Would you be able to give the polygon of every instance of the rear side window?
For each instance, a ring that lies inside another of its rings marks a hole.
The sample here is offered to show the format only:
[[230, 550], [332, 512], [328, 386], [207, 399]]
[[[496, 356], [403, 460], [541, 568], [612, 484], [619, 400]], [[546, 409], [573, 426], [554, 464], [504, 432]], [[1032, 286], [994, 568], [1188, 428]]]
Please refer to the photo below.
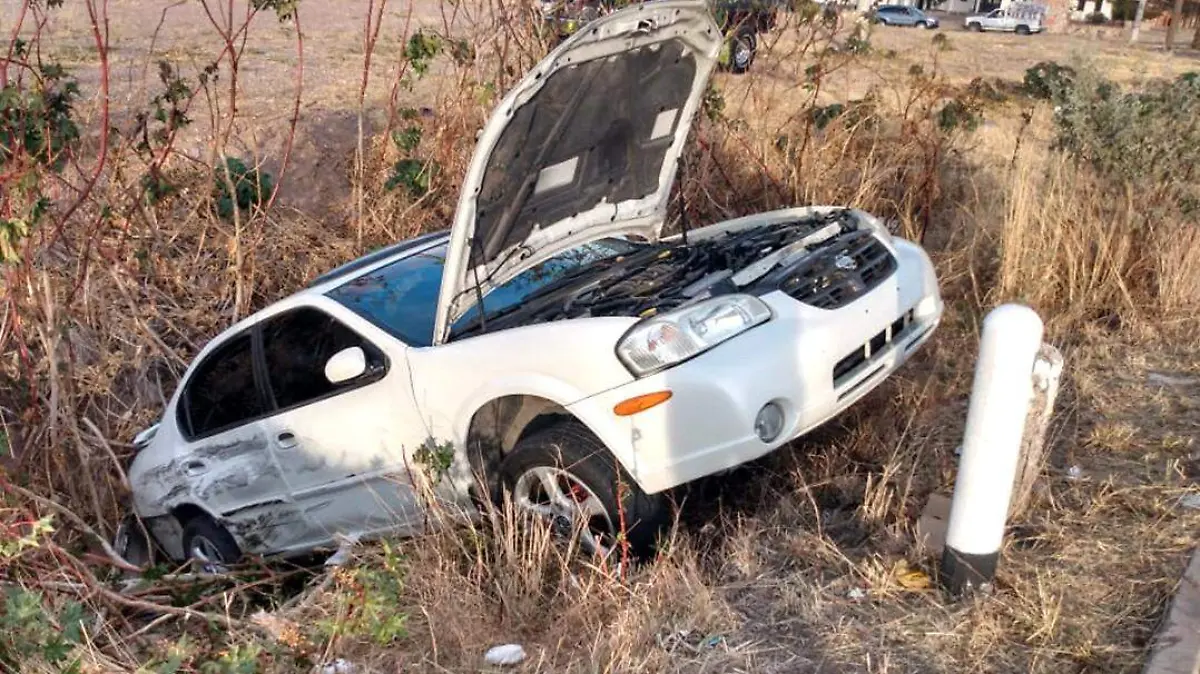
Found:
[[445, 264], [446, 244], [441, 244], [429, 250], [404, 258], [352, 280], [328, 292], [328, 296], [374, 324], [409, 346], [422, 347], [431, 345], [438, 299]]
[[[285, 409], [315, 401], [343, 390], [354, 388], [378, 379], [385, 369], [384, 356], [379, 349], [355, 332], [331, 316], [316, 308], [306, 307], [272, 317], [263, 325], [262, 336], [264, 357], [269, 384], [277, 408]], [[359, 378], [337, 384], [332, 383], [325, 377], [325, 365], [330, 358], [341, 350], [356, 346], [362, 348], [366, 354], [367, 372]]]
[[251, 332], [246, 332], [231, 339], [217, 349], [202, 362], [188, 382], [183, 399], [187, 427], [193, 437], [208, 435], [223, 429], [230, 428], [262, 415], [265, 411], [265, 404], [259, 393], [254, 376]]

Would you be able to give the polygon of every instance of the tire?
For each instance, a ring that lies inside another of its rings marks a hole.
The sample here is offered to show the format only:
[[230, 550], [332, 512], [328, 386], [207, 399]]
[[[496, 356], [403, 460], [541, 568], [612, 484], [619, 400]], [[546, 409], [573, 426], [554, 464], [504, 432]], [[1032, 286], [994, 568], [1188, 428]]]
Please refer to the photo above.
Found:
[[618, 559], [620, 554], [617, 535], [624, 519], [625, 535], [631, 555], [639, 561], [653, 557], [659, 537], [672, 522], [668, 500], [663, 494], [647, 495], [636, 484], [597, 437], [577, 422], [562, 422], [536, 432], [520, 440], [502, 462], [499, 469], [501, 484], [516, 507], [546, 518], [560, 535], [570, 535], [586, 518], [588, 525], [580, 536], [581, 546], [590, 553], [603, 556], [615, 553]]
[[1031, 32], [1029, 27], [1025, 25], [1018, 25], [1014, 31], [1019, 35], [1029, 35]]
[[982, 24], [975, 22], [968, 24], [968, 30], [976, 32], [983, 32]]
[[752, 31], [744, 30], [734, 36], [730, 47], [729, 66], [732, 73], [739, 74], [747, 72], [750, 68], [756, 55], [757, 47], [757, 40], [755, 35]]
[[932, 30], [936, 28], [936, 26], [929, 22], [920, 22], [920, 27], [926, 30]]
[[225, 528], [206, 515], [197, 515], [188, 520], [183, 526], [182, 541], [185, 559], [191, 560], [207, 572], [221, 572], [225, 566], [233, 564], [240, 560], [242, 553], [236, 541]]

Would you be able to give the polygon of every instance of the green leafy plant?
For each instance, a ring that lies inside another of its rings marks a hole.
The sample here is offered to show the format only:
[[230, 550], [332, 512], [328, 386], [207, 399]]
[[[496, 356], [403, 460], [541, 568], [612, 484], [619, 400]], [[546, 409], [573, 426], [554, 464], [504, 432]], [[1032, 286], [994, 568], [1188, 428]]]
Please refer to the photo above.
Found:
[[392, 139], [399, 149], [405, 152], [411, 152], [416, 150], [419, 145], [423, 135], [420, 127], [415, 125], [409, 125], [403, 129], [394, 131], [392, 135]]
[[75, 102], [79, 94], [78, 83], [55, 63], [30, 64], [28, 60], [40, 63], [40, 58], [31, 59], [29, 44], [18, 39], [11, 44], [13, 57], [29, 70], [29, 78], [14, 78], [0, 89], [0, 175], [4, 176], [0, 196], [0, 264], [19, 261], [21, 245], [49, 210], [50, 202], [42, 190], [43, 178], [47, 172], [61, 173], [80, 138], [79, 128], [73, 118]]
[[252, 0], [252, 5], [255, 9], [262, 10], [266, 9], [273, 10], [276, 14], [279, 21], [283, 22], [292, 19], [299, 4], [299, 0]]
[[[73, 107], [79, 93], [78, 82], [67, 76], [66, 71], [56, 64], [46, 64], [36, 71], [36, 85], [26, 87], [14, 82], [0, 89], [0, 168], [27, 157], [36, 163], [60, 171], [64, 165], [67, 152], [79, 141], [79, 129], [73, 118]], [[26, 54], [18, 54], [17, 58], [24, 58]]]
[[973, 131], [977, 129], [980, 123], [980, 117], [976, 106], [969, 102], [961, 99], [952, 99], [937, 111], [937, 122], [941, 130], [947, 132], [958, 129], [969, 131]]
[[[26, 550], [38, 547], [42, 538], [54, 531], [51, 516], [45, 516], [29, 523], [10, 528], [0, 538], [0, 560], [8, 560], [16, 557]], [[15, 529], [25, 529], [25, 531], [19, 531]]]
[[1044, 61], [1038, 63], [1026, 70], [1023, 80], [1024, 90], [1029, 96], [1039, 99], [1049, 100], [1064, 93], [1073, 83], [1076, 74], [1073, 68], [1050, 61]]
[[259, 661], [264, 652], [263, 647], [256, 643], [233, 645], [212, 660], [202, 663], [199, 667], [200, 674], [257, 674], [259, 670]]
[[436, 162], [429, 160], [424, 161], [413, 158], [404, 158], [394, 163], [384, 188], [390, 191], [401, 188], [414, 198], [419, 198], [427, 194], [430, 190], [431, 180], [438, 168]]
[[1150, 82], [1138, 90], [1125, 91], [1090, 69], [1078, 74], [1068, 87], [1061, 88], [1055, 98], [1056, 105], [1054, 147], [1067, 152], [1093, 167], [1101, 175], [1117, 181], [1154, 189], [1161, 194], [1171, 194], [1186, 204], [1200, 196], [1197, 171], [1200, 164], [1200, 127], [1195, 122], [1200, 116], [1200, 79], [1193, 74], [1186, 74], [1175, 79]]
[[17, 672], [21, 662], [33, 658], [40, 659], [64, 672], [79, 672], [79, 660], [69, 658], [75, 646], [80, 643], [85, 615], [82, 605], [70, 601], [57, 610], [50, 608], [41, 593], [18, 587], [10, 587], [5, 594], [2, 613], [0, 611], [0, 664]]
[[378, 563], [350, 570], [341, 570], [335, 575], [336, 585], [333, 616], [317, 622], [317, 629], [326, 640], [338, 635], [365, 638], [380, 646], [387, 645], [406, 636], [408, 615], [399, 609], [395, 600], [403, 592], [406, 573], [403, 556], [385, 540], [380, 543], [383, 554]]
[[[415, 74], [419, 77], [424, 76], [428, 71], [433, 59], [442, 51], [443, 43], [440, 37], [432, 33], [420, 30], [411, 35], [405, 47], [404, 56]], [[458, 55], [463, 56], [461, 50]]]
[[225, 219], [232, 219], [236, 210], [239, 214], [249, 211], [252, 207], [261, 206], [270, 195], [274, 187], [272, 175], [256, 168], [248, 168], [245, 162], [235, 157], [227, 157], [224, 164], [218, 167], [214, 173], [214, 182], [213, 191], [214, 209], [219, 216]]
[[449, 441], [437, 443], [431, 439], [414, 452], [414, 459], [423, 466], [430, 480], [436, 484], [449, 470], [452, 465], [455, 454], [454, 445]]
[[724, 118], [725, 100], [722, 92], [709, 83], [702, 100], [702, 108], [706, 117], [713, 122], [717, 122]]

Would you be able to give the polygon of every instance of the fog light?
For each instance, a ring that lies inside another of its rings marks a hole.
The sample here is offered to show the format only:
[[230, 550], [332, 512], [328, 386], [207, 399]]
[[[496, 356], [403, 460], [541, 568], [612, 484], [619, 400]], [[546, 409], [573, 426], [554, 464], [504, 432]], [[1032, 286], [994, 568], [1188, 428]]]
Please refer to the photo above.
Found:
[[759, 412], [755, 421], [755, 431], [762, 442], [770, 442], [776, 439], [783, 430], [784, 420], [784, 414], [782, 408], [774, 402], [768, 402]]

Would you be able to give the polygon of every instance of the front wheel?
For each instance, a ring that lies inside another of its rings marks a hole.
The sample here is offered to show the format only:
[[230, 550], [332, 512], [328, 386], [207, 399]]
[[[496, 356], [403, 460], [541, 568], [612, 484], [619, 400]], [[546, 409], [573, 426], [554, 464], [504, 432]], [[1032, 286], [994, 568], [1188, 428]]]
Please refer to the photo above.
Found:
[[564, 422], [534, 433], [518, 442], [500, 465], [501, 482], [517, 509], [533, 514], [550, 525], [555, 534], [568, 538], [578, 531], [580, 546], [590, 554], [606, 557], [621, 550], [622, 540], [628, 543], [631, 556], [642, 559], [653, 556], [658, 538], [670, 524], [669, 504], [663, 494], [647, 495], [634, 483], [599, 439], [578, 423]]
[[983, 29], [981, 23], [972, 23], [968, 25], [968, 30], [976, 32], [982, 32]]
[[936, 27], [933, 23], [924, 21], [917, 24], [922, 28], [927, 30], [931, 30]]

